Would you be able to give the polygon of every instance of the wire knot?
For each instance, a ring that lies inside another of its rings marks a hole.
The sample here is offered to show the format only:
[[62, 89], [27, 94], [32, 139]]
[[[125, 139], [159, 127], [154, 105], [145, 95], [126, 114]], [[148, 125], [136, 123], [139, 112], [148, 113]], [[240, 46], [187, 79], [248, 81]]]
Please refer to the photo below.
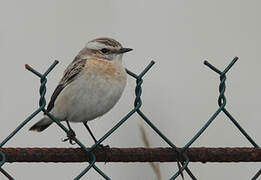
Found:
[[218, 102], [219, 108], [220, 106], [223, 110], [226, 104], [226, 99], [224, 94], [225, 92], [226, 87], [225, 82], [226, 78], [226, 74], [238, 59], [238, 57], [235, 57], [231, 62], [224, 70], [225, 71], [221, 71], [209, 63], [209, 62], [205, 60], [204, 63], [207, 66], [214, 71], [220, 75], [220, 79], [219, 92], [220, 94], [218, 98]]
[[136, 83], [135, 92], [136, 97], [134, 103], [134, 105], [135, 109], [139, 109], [141, 107], [142, 103], [141, 96], [142, 92], [142, 88], [141, 86], [143, 82], [143, 77], [155, 63], [154, 61], [151, 61], [149, 65], [138, 75], [134, 73], [127, 69], [126, 70], [127, 73], [132, 77], [136, 79]]
[[224, 94], [225, 93], [226, 85], [225, 86], [226, 75], [225, 73], [221, 73], [220, 78], [219, 92], [220, 94], [218, 98], [218, 104], [221, 108], [221, 106], [224, 108], [226, 104], [226, 98]]
[[40, 87], [39, 91], [40, 95], [39, 106], [41, 107], [45, 107], [46, 103], [45, 95], [46, 93], [46, 86], [47, 80], [45, 76], [42, 76], [40, 79], [41, 84]]
[[141, 96], [142, 92], [142, 88], [141, 86], [143, 82], [143, 81], [139, 76], [136, 80], [136, 84], [135, 93], [136, 97], [134, 102], [134, 106], [139, 109], [141, 107], [142, 103]]
[[46, 95], [46, 87], [47, 79], [46, 77], [53, 69], [59, 62], [60, 61], [55, 60], [53, 64], [46, 70], [46, 72], [42, 74], [37, 71], [33, 68], [27, 64], [25, 64], [25, 68], [40, 78], [40, 83], [41, 83], [39, 91], [40, 95], [39, 105], [42, 109], [43, 111], [46, 104], [45, 93]]

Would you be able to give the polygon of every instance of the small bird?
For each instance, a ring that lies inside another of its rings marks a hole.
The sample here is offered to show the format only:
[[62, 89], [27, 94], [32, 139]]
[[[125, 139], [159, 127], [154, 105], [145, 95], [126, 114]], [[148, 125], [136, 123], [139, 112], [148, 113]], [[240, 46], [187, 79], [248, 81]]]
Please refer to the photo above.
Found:
[[[122, 54], [133, 50], [129, 48], [123, 48], [121, 44], [115, 40], [110, 38], [97, 38], [87, 43], [86, 45], [78, 54], [65, 70], [62, 78], [53, 93], [46, 110], [51, 113], [54, 117], [60, 121], [66, 121], [72, 137], [76, 135], [70, 126], [69, 122], [82, 122], [89, 132], [96, 144], [97, 141], [87, 124], [87, 122], [103, 115], [113, 108], [120, 98], [126, 85], [127, 75], [126, 71], [122, 64]], [[29, 130], [40, 132], [49, 127], [54, 122], [46, 114], [44, 117], [32, 126]], [[69, 140], [72, 145], [72, 138], [67, 134], [68, 138], [63, 141]]]

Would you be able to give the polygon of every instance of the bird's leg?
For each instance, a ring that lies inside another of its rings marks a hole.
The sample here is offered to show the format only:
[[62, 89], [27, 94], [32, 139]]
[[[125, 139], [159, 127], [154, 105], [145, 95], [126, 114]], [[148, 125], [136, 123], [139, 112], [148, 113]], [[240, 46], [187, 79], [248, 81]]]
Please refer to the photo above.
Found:
[[[97, 144], [97, 141], [91, 130], [87, 124], [87, 120], [86, 122], [83, 122], [84, 125], [93, 139], [95, 144], [96, 142]], [[99, 144], [100, 147], [108, 149], [109, 147], [109, 145], [103, 146], [105, 145]]]
[[75, 132], [74, 132], [69, 123], [67, 119], [66, 121], [69, 131], [67, 133], [67, 138], [63, 139], [62, 141], [64, 142], [69, 140], [69, 143], [73, 145], [76, 144], [72, 141], [74, 141], [74, 137], [76, 136]]
[[91, 130], [87, 124], [87, 121], [82, 123], [84, 124], [84, 125], [93, 139], [96, 144], [97, 141]]
[[[109, 158], [108, 159], [109, 155], [108, 157], [107, 152], [110, 151], [111, 153], [109, 145], [103, 146], [105, 145], [99, 144], [98, 146], [102, 148], [104, 150], [106, 158], [105, 159], [105, 164]], [[84, 125], [93, 139], [96, 144], [97, 142], [97, 141], [91, 130], [87, 124], [87, 121], [82, 123], [84, 124]]]

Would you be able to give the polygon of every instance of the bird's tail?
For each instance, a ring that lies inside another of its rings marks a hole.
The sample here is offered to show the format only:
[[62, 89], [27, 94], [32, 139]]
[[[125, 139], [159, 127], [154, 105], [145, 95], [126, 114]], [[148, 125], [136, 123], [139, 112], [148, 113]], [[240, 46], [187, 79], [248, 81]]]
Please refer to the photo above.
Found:
[[53, 121], [47, 116], [45, 116], [36, 123], [28, 130], [33, 131], [35, 131], [40, 132], [44, 130], [49, 127], [52, 123]]

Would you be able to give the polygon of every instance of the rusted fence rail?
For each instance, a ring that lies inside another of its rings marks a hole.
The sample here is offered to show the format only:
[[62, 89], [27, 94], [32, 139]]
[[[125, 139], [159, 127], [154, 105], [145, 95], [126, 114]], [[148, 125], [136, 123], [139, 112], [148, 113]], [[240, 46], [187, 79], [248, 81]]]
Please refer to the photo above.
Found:
[[[0, 148], [0, 152], [1, 150], [6, 156], [6, 162], [64, 162], [87, 162], [91, 160], [86, 155], [85, 151], [80, 148]], [[106, 149], [106, 151], [102, 148], [98, 148], [93, 152], [96, 157], [96, 162], [173, 162], [177, 161], [178, 153], [171, 148], [165, 147], [167, 148], [158, 147], [160, 148], [143, 148], [140, 147], [136, 148], [114, 148]], [[185, 151], [187, 155], [191, 162], [257, 162], [261, 162], [261, 148], [244, 148], [240, 147], [230, 148], [212, 148], [201, 147], [197, 148], [190, 148]]]

